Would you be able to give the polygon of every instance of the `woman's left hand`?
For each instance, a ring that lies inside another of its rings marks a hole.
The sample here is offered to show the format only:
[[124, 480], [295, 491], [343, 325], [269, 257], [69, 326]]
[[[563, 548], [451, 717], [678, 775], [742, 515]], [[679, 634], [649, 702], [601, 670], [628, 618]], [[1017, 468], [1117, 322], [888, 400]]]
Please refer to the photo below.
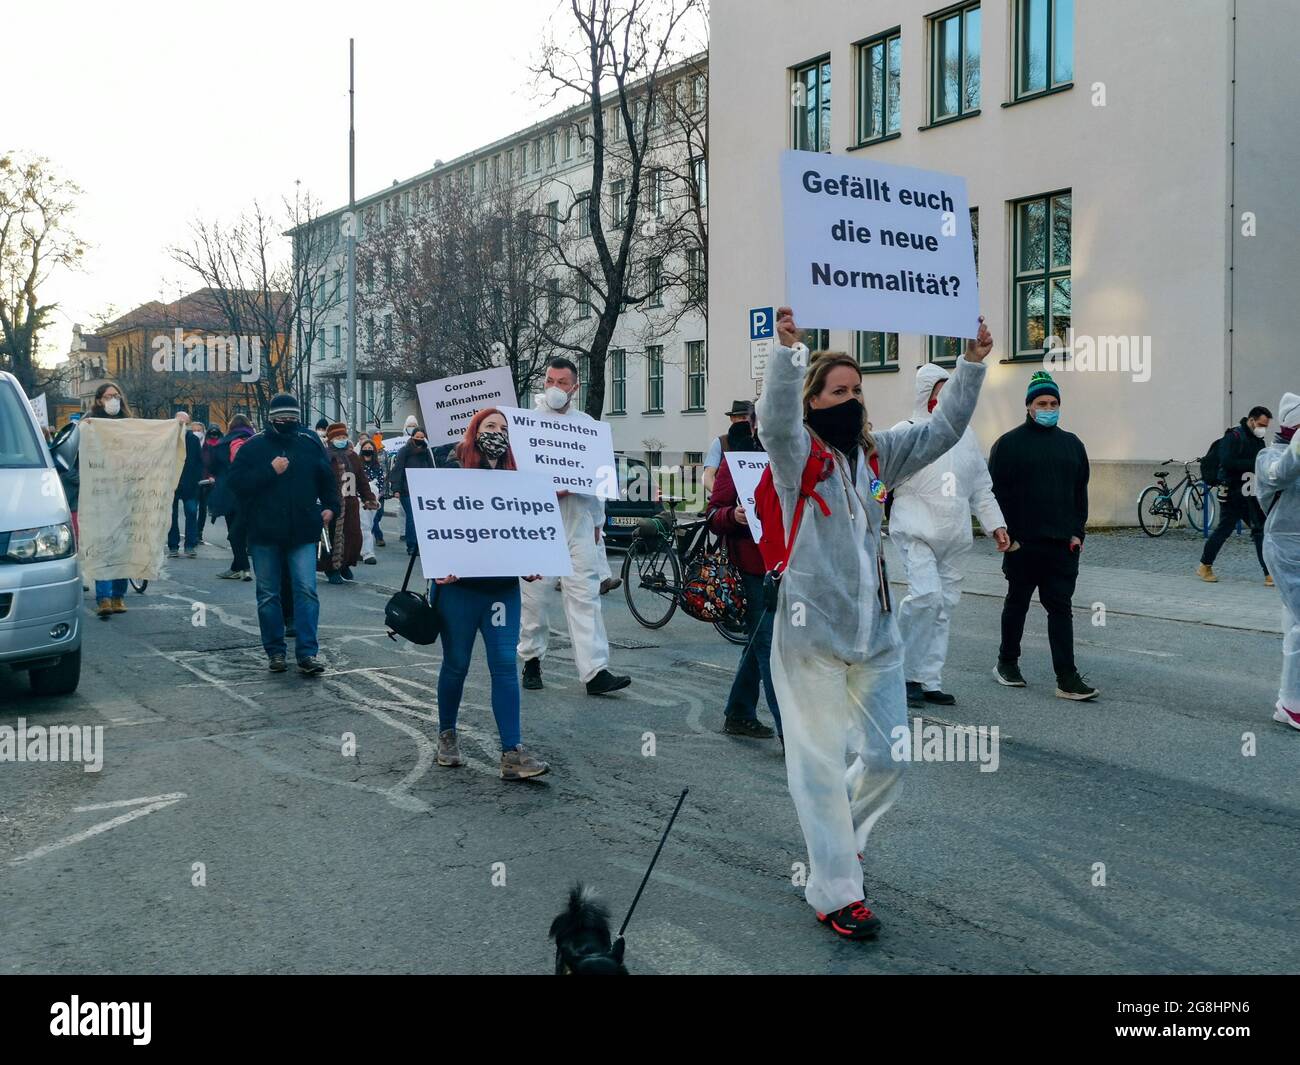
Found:
[[454, 575], [449, 575], [443, 578], [438, 578], [434, 580], [437, 585], [445, 585], [457, 582], [458, 578]]
[[535, 575], [524, 576], [522, 579], [527, 582], [531, 583], [542, 579], [542, 576], [535, 574]]
[[981, 315], [979, 319], [979, 328], [977, 337], [967, 341], [965, 356], [967, 360], [978, 363], [983, 361], [991, 352], [993, 344], [993, 339]]

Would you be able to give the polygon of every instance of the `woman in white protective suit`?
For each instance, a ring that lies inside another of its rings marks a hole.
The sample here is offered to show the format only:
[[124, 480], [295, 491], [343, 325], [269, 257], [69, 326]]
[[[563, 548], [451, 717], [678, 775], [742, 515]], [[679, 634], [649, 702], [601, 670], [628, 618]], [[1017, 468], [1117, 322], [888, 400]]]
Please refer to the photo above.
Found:
[[[961, 597], [961, 561], [972, 549], [973, 537], [970, 518], [973, 513], [1003, 552], [1011, 545], [1003, 516], [992, 490], [992, 481], [973, 429], [967, 427], [955, 446], [927, 466], [890, 485], [892, 503], [889, 522], [890, 535], [904, 562], [909, 592], [899, 603], [898, 623], [904, 646], [904, 667], [908, 706], [951, 705], [957, 700], [942, 689], [942, 671], [948, 648], [950, 618]], [[946, 369], [929, 362], [918, 369], [912, 419], [893, 426], [897, 432], [929, 420], [949, 375]]]
[[1286, 393], [1279, 403], [1276, 435], [1272, 444], [1261, 451], [1256, 458], [1255, 481], [1258, 500], [1266, 515], [1263, 544], [1264, 561], [1273, 577], [1283, 603], [1283, 661], [1278, 699], [1273, 718], [1300, 730], [1300, 431], [1300, 394]]
[[865, 903], [861, 860], [870, 829], [894, 801], [904, 763], [891, 757], [891, 747], [907, 727], [902, 645], [890, 606], [881, 553], [882, 502], [886, 487], [931, 463], [960, 440], [974, 409], [993, 341], [983, 321], [946, 387], [944, 402], [927, 421], [873, 435], [867, 431], [861, 373], [853, 357], [825, 351], [811, 357], [801, 343], [790, 308], [781, 308], [776, 325], [780, 344], [768, 361], [758, 412], [787, 539], [814, 439], [832, 450], [817, 492], [829, 513], [819, 505], [805, 506], [783, 576], [776, 607], [771, 667], [785, 732], [788, 783], [807, 846], [811, 866], [805, 894], [821, 922], [846, 939], [874, 937], [881, 924]]

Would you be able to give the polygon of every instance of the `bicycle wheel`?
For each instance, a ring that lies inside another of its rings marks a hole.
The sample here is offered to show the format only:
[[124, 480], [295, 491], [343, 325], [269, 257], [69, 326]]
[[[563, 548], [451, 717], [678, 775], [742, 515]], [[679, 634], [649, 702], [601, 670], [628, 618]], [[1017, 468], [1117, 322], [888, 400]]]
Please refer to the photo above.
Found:
[[743, 618], [729, 617], [713, 622], [716, 630], [728, 641], [733, 644], [742, 645], [747, 644], [749, 637]]
[[665, 537], [658, 537], [648, 540], [637, 537], [630, 545], [625, 556], [622, 571], [624, 596], [631, 613], [642, 626], [654, 629], [661, 628], [670, 620], [677, 607], [677, 597], [682, 581], [680, 562]]
[[1218, 521], [1218, 500], [1216, 494], [1201, 485], [1189, 486], [1183, 497], [1182, 506], [1185, 519], [1189, 528], [1201, 533], [1204, 511], [1208, 508], [1208, 528], [1213, 529]]
[[1139, 497], [1138, 506], [1139, 523], [1144, 532], [1150, 537], [1158, 537], [1168, 530], [1173, 509], [1169, 496], [1156, 485], [1151, 485], [1146, 488]]
[[129, 581], [131, 587], [139, 594], [144, 594], [147, 588], [149, 581], [146, 579], [137, 579], [131, 578]]

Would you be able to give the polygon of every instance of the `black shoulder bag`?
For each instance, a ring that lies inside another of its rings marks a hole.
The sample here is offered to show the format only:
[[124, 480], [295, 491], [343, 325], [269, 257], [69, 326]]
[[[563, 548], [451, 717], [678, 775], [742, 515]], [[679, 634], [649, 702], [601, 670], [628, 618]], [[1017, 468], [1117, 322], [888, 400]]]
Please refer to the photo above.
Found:
[[399, 635], [413, 644], [430, 645], [437, 641], [440, 627], [437, 606], [437, 584], [428, 597], [406, 590], [418, 556], [417, 552], [411, 556], [401, 590], [390, 598], [385, 609], [385, 622], [389, 629], [389, 638], [395, 640]]

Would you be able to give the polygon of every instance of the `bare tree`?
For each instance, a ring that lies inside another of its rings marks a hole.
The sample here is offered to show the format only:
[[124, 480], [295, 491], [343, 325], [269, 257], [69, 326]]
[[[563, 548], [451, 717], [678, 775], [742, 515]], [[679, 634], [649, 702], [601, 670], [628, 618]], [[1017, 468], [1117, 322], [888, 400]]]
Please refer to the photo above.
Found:
[[[559, 273], [589, 292], [597, 318], [589, 344], [581, 344], [572, 336], [553, 331], [549, 337], [555, 344], [589, 356], [585, 410], [595, 418], [603, 414], [606, 357], [622, 311], [646, 298], [636, 287], [643, 191], [652, 133], [663, 112], [661, 75], [677, 61], [682, 27], [687, 17], [702, 10], [699, 0], [567, 0], [571, 19], [567, 32], [545, 43], [534, 72], [556, 98], [576, 94], [583, 102], [586, 117], [578, 123], [578, 134], [594, 153], [590, 186], [584, 198], [576, 190], [558, 228], [544, 228]], [[588, 241], [576, 244], [565, 222], [577, 211], [585, 212]], [[605, 210], [608, 183], [611, 203]]]
[[69, 227], [81, 190], [74, 182], [56, 176], [48, 159], [42, 157], [28, 158], [0, 154], [0, 368], [13, 373], [28, 394], [41, 392], [58, 379], [58, 373], [41, 369], [37, 363], [40, 336], [57, 304], [41, 302], [40, 291], [59, 268], [79, 268], [86, 246]]

